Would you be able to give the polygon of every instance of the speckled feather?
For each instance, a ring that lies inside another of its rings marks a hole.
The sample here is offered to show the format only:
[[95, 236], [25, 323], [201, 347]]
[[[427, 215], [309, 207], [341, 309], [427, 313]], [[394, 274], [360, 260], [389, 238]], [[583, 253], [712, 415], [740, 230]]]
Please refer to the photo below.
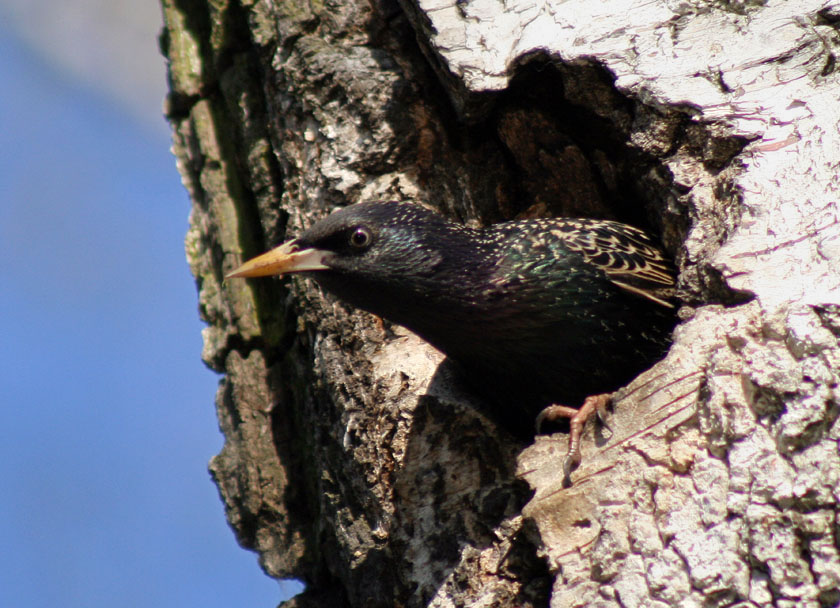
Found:
[[[481, 229], [466, 228], [414, 203], [373, 203], [350, 205], [314, 225], [295, 240], [299, 247], [330, 251], [324, 270], [305, 273], [326, 289], [351, 304], [408, 327], [455, 360], [484, 391], [498, 402], [514, 403], [534, 413], [552, 401], [580, 399], [591, 393], [615, 390], [665, 353], [675, 321], [673, 302], [674, 277], [670, 264], [644, 231], [616, 222], [587, 219], [537, 219], [500, 223]], [[364, 248], [352, 246], [350, 236], [361, 228], [371, 237]]]
[[[589, 219], [552, 218], [510, 222], [492, 226], [485, 230], [501, 237], [499, 241], [512, 249], [515, 259], [510, 265], [510, 272], [514, 274], [523, 272], [524, 268], [542, 263], [541, 269], [548, 273], [558, 257], [572, 252], [580, 254], [584, 263], [602, 271], [606, 278], [621, 288], [651, 300], [663, 306], [673, 308], [674, 282], [673, 269], [660, 250], [656, 248], [646, 233], [634, 227], [614, 221]], [[539, 255], [541, 249], [546, 249], [547, 255]]]

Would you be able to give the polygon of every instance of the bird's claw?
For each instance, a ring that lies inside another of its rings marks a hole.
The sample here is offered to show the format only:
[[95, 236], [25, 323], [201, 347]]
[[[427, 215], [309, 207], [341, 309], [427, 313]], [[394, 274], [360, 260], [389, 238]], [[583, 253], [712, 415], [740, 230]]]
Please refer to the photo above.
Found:
[[553, 404], [543, 409], [538, 415], [536, 421], [536, 430], [539, 435], [542, 425], [546, 420], [553, 421], [562, 418], [572, 419], [578, 414], [579, 410], [570, 407], [557, 404]]
[[538, 434], [544, 421], [549, 420], [555, 420], [559, 418], [568, 418], [570, 426], [569, 437], [569, 448], [563, 464], [564, 475], [568, 481], [572, 470], [581, 463], [580, 441], [584, 425], [593, 412], [597, 414], [600, 420], [608, 430], [612, 432], [604, 421], [606, 417], [606, 407], [611, 398], [611, 394], [600, 394], [587, 397], [581, 407], [577, 409], [557, 404], [549, 406], [542, 410], [537, 417], [536, 424]]
[[575, 460], [571, 454], [567, 454], [567, 456], [563, 460], [562, 470], [563, 472], [563, 487], [571, 487], [571, 473], [576, 467], [578, 463], [575, 462]]
[[[605, 428], [612, 434], [613, 432], [611, 428], [607, 422], [607, 406], [610, 401], [610, 397], [608, 394], [606, 399], [599, 399], [596, 405], [596, 413], [598, 417], [600, 424]], [[602, 397], [605, 395], [597, 395], [596, 398]]]

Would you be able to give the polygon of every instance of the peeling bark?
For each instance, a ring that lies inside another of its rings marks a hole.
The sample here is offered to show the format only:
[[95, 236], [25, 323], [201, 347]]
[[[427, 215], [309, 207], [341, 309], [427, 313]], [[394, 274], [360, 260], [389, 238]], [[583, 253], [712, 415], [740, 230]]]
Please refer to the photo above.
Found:
[[[798, 0], [777, 3], [625, 1], [542, 3], [435, 0], [312, 2], [163, 0], [165, 28], [160, 41], [170, 67], [169, 115], [179, 169], [194, 203], [186, 251], [199, 288], [207, 364], [222, 374], [216, 408], [227, 443], [210, 467], [241, 545], [256, 551], [270, 576], [300, 578], [309, 586], [290, 606], [835, 606], [840, 600], [838, 371], [840, 367], [840, 104], [836, 55], [840, 46], [840, 5]], [[402, 329], [349, 309], [302, 279], [224, 283], [221, 278], [241, 261], [296, 233], [338, 206], [361, 200], [392, 198], [422, 200], [457, 220], [479, 225], [523, 215], [574, 215], [617, 218], [657, 232], [679, 266], [683, 319], [668, 357], [620, 391], [604, 426], [588, 425], [582, 447], [584, 459], [565, 488], [560, 463], [567, 444], [562, 432], [524, 445], [482, 414], [481, 404], [457, 382], [441, 355]]]

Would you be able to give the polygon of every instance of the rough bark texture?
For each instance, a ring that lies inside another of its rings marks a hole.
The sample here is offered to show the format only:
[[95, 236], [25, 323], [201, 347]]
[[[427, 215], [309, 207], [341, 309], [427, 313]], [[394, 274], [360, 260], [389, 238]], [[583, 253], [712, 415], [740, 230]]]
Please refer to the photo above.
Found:
[[[835, 606], [840, 600], [838, 369], [840, 365], [840, 78], [835, 64], [840, 42], [840, 7], [819, 2], [629, 1], [543, 3], [437, 0], [300, 2], [164, 0], [163, 50], [170, 63], [171, 93], [167, 102], [179, 167], [194, 203], [186, 250], [199, 286], [207, 364], [223, 373], [216, 406], [227, 444], [211, 465], [232, 526], [243, 546], [256, 550], [269, 575], [304, 579], [309, 588], [289, 606]], [[679, 264], [684, 318], [668, 357], [621, 391], [608, 418], [609, 430], [591, 424], [585, 435], [583, 464], [564, 488], [560, 466], [566, 435], [545, 436], [525, 447], [480, 414], [480, 404], [455, 383], [440, 355], [404, 330], [347, 308], [302, 279], [223, 283], [223, 273], [342, 205], [364, 199], [419, 199], [464, 222], [483, 224], [523, 214], [615, 217], [657, 232]]]

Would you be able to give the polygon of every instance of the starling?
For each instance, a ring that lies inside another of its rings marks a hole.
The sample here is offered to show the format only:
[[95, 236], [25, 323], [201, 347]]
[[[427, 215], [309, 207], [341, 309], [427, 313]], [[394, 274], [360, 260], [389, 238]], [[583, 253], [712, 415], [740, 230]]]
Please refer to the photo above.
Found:
[[[647, 235], [639, 229], [614, 221], [563, 218], [510, 221], [476, 229], [457, 224], [419, 205], [401, 202], [365, 202], [346, 207], [318, 222], [296, 238], [242, 265], [227, 277], [252, 277], [302, 272], [343, 301], [412, 330], [459, 365], [468, 381], [505, 420], [525, 421], [533, 434], [534, 420], [570, 418], [570, 444], [565, 466], [579, 462], [579, 439], [584, 420], [595, 410], [602, 411], [611, 393], [665, 355], [675, 321], [673, 268]], [[584, 402], [580, 410], [558, 404]]]

